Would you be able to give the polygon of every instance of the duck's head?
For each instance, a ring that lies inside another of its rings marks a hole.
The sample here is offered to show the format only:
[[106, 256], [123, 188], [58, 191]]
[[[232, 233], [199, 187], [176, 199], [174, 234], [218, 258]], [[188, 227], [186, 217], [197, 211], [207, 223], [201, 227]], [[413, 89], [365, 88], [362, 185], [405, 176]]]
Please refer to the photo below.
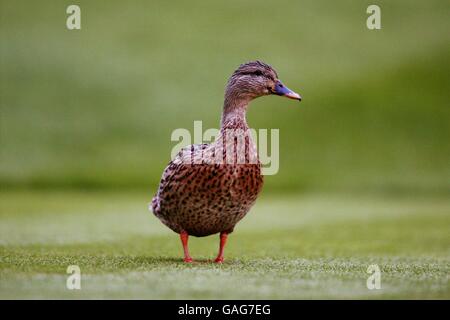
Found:
[[229, 98], [250, 100], [261, 96], [274, 94], [301, 101], [301, 96], [284, 85], [278, 78], [277, 72], [269, 65], [260, 61], [253, 61], [240, 65], [238, 69], [233, 73], [228, 82], [227, 89], [227, 95]]

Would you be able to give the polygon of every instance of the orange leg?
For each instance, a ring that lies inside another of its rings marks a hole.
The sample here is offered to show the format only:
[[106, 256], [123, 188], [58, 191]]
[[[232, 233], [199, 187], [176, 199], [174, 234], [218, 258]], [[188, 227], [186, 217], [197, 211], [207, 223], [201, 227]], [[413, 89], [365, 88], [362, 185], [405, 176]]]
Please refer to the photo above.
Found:
[[222, 263], [224, 260], [224, 248], [227, 240], [228, 234], [224, 232], [221, 232], [220, 235], [220, 241], [219, 252], [217, 257], [215, 260], [216, 263]]
[[188, 238], [189, 236], [187, 232], [183, 231], [180, 234], [180, 238], [183, 246], [184, 254], [184, 262], [190, 263], [194, 260], [190, 257], [188, 249]]

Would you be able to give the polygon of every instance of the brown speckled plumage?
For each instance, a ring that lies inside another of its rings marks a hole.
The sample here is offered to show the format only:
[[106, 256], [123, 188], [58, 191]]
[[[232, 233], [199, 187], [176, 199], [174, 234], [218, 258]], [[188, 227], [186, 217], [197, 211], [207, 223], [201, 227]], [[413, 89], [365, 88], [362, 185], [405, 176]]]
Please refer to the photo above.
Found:
[[177, 233], [198, 236], [206, 236], [217, 233], [226, 234], [231, 233], [236, 225], [248, 212], [255, 202], [263, 184], [263, 178], [255, 144], [251, 136], [245, 117], [248, 104], [254, 98], [265, 95], [275, 93], [276, 83], [281, 83], [277, 78], [277, 73], [268, 65], [258, 61], [242, 64], [233, 74], [229, 80], [227, 86], [221, 124], [220, 136], [211, 144], [192, 145], [182, 149], [178, 155], [172, 160], [164, 171], [156, 196], [152, 200], [151, 207], [153, 212], [164, 224]]
[[184, 154], [190, 157], [190, 153], [208, 149], [208, 145], [198, 145], [191, 151], [191, 146], [181, 151], [177, 157], [171, 162], [164, 172], [157, 195], [152, 202], [153, 212], [164, 224], [177, 233], [185, 230], [189, 235], [200, 236], [205, 236], [221, 232], [231, 233], [236, 223], [244, 217], [254, 203], [263, 185], [263, 177], [260, 171], [260, 164], [226, 164], [225, 159], [222, 164], [205, 163], [199, 164], [184, 163], [181, 159]]

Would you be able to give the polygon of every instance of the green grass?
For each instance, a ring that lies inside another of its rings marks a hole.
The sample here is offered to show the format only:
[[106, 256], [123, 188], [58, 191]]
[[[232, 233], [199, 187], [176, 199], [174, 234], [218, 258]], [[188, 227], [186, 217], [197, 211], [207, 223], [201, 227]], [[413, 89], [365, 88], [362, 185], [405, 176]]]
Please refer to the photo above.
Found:
[[[178, 237], [146, 210], [146, 203], [151, 196], [138, 193], [78, 192], [2, 192], [0, 205], [0, 298], [204, 298], [208, 299], [219, 298], [285, 298], [377, 298], [450, 298], [450, 236], [450, 200], [444, 197], [394, 198], [385, 197], [312, 194], [281, 196], [264, 196], [230, 236], [226, 252], [226, 261], [222, 266], [210, 263], [216, 253], [218, 237], [190, 238], [191, 253], [197, 262], [190, 265], [181, 262], [181, 248]], [[67, 265], [78, 264], [82, 272], [82, 291], [70, 291], [65, 288]], [[371, 264], [378, 264], [382, 272], [382, 289], [371, 291], [366, 288], [367, 268]]]
[[[366, 8], [373, 1], [290, 0], [268, 1], [155, 1], [81, 0], [82, 30], [67, 31], [65, 10], [71, 1], [43, 0], [34, 2], [1, 0], [0, 5], [0, 183], [0, 298], [450, 298], [449, 280], [450, 220], [449, 179], [450, 137], [450, 14], [447, 1], [376, 0], [382, 11], [382, 30], [370, 32], [366, 27]], [[152, 196], [141, 190], [155, 190], [174, 143], [169, 140], [174, 128], [193, 129], [193, 120], [203, 120], [203, 128], [218, 127], [226, 79], [240, 63], [258, 58], [274, 65], [285, 84], [303, 95], [302, 104], [278, 97], [266, 97], [252, 102], [247, 119], [253, 128], [280, 128], [280, 169], [277, 175], [267, 178], [263, 198], [230, 238], [224, 266], [210, 264], [217, 250], [217, 237], [191, 240], [191, 252], [198, 262], [191, 265], [181, 263], [181, 250], [178, 238], [145, 209]], [[66, 269], [69, 264], [79, 264], [83, 274], [82, 291], [73, 292], [65, 289]], [[370, 291], [366, 289], [367, 267], [374, 262], [382, 268], [382, 290]]]

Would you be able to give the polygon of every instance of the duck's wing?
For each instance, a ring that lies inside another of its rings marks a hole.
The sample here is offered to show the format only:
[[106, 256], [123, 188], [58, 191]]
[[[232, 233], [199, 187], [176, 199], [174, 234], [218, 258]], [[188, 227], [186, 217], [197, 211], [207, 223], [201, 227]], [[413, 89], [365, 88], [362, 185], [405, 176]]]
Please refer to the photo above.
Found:
[[175, 193], [178, 193], [184, 189], [184, 184], [189, 183], [189, 176], [194, 175], [196, 170], [193, 170], [193, 166], [190, 164], [195, 164], [202, 155], [202, 151], [207, 148], [208, 144], [198, 144], [185, 147], [180, 151], [168, 165], [163, 172], [158, 190], [156, 196], [152, 199], [151, 208], [154, 214], [161, 218], [161, 202], [174, 202]]

